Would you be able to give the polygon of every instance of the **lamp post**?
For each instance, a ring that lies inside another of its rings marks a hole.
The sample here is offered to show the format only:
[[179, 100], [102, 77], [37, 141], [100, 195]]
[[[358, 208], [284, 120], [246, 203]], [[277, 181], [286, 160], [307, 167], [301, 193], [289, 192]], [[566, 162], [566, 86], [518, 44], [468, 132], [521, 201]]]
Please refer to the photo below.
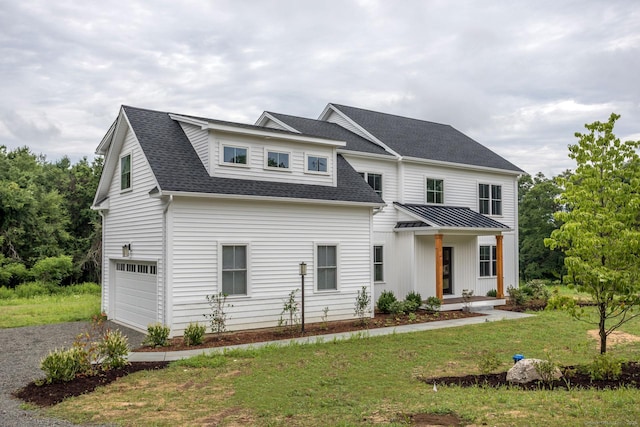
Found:
[[301, 277], [301, 291], [302, 289], [301, 296], [301, 331], [304, 335], [305, 322], [304, 307], [305, 307], [304, 300], [304, 289], [305, 291], [304, 280], [305, 276], [307, 273], [307, 266], [305, 262], [301, 262], [299, 265], [299, 273]]

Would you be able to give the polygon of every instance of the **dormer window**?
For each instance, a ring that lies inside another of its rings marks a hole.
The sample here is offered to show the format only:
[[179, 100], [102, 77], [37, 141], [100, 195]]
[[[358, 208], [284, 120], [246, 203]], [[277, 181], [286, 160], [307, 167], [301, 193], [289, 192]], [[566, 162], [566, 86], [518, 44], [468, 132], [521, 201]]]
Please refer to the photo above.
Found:
[[248, 149], [245, 147], [228, 146], [224, 145], [223, 148], [223, 163], [230, 164], [247, 165], [248, 159]]
[[121, 187], [121, 191], [131, 190], [131, 153], [127, 153], [129, 154], [123, 155], [120, 159], [120, 169]]
[[266, 167], [271, 168], [284, 170], [288, 170], [290, 167], [290, 153], [286, 152], [267, 150], [266, 161]]
[[307, 163], [307, 169], [306, 167], [307, 172], [318, 173], [327, 173], [328, 158], [320, 156], [312, 155], [306, 155]]

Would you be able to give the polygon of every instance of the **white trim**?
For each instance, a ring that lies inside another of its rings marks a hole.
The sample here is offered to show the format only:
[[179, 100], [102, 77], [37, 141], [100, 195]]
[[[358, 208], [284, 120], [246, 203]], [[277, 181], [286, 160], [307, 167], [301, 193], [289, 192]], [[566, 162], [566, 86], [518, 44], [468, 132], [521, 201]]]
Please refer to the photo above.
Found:
[[389, 154], [381, 154], [364, 152], [345, 149], [340, 149], [340, 148], [336, 150], [338, 154], [343, 154], [349, 156], [362, 158], [367, 159], [377, 159], [391, 161], [396, 162], [400, 159]]
[[[319, 294], [334, 293], [339, 292], [341, 288], [340, 283], [341, 282], [340, 277], [341, 268], [340, 255], [341, 251], [340, 247], [340, 243], [335, 241], [315, 241], [314, 244], [314, 260], [313, 269], [314, 273], [313, 284], [314, 282], [313, 292]], [[336, 248], [336, 289], [318, 290], [318, 246], [332, 246]]]
[[299, 133], [300, 134], [301, 132], [284, 122], [274, 117], [270, 112], [264, 111], [255, 123], [255, 125], [265, 127], [265, 124], [269, 119], [285, 129], [291, 132]]
[[[304, 173], [310, 174], [323, 175], [329, 175], [332, 168], [330, 168], [330, 162], [331, 158], [324, 154], [314, 153], [304, 153]], [[309, 157], [323, 158], [326, 159], [326, 171], [316, 171], [308, 169], [308, 165]]]
[[[227, 143], [222, 140], [218, 140], [219, 146], [219, 165], [222, 166], [241, 168], [250, 168], [251, 156], [251, 150], [249, 145], [244, 145], [233, 143]], [[242, 149], [246, 150], [246, 163], [239, 163], [225, 162], [224, 157], [224, 149], [228, 147], [229, 148]]]
[[[292, 172], [291, 163], [293, 157], [291, 151], [287, 150], [269, 147], [264, 147], [264, 155], [263, 168], [266, 170], [271, 170], [283, 172]], [[280, 154], [286, 154], [288, 157], [288, 165], [286, 168], [282, 167], [274, 167], [268, 165], [268, 156], [270, 152]]]
[[401, 158], [408, 163], [416, 163], [430, 165], [443, 166], [458, 169], [470, 170], [486, 172], [492, 172], [507, 175], [513, 175], [518, 176], [526, 175], [526, 172], [509, 170], [475, 165], [450, 162], [445, 161], [433, 160], [406, 156]]
[[[479, 243], [477, 246], [476, 265], [477, 279], [496, 279], [497, 275], [493, 274], [493, 263], [497, 261], [497, 253], [496, 254], [496, 259], [493, 258], [493, 249], [491, 248], [496, 248], [496, 252], [497, 250], [497, 244], [485, 244]], [[490, 272], [490, 276], [482, 276], [480, 269], [480, 248], [484, 246], [488, 246], [490, 251], [489, 256], [490, 254], [489, 264]]]
[[[435, 175], [429, 175], [425, 174], [423, 179], [424, 187], [424, 201], [425, 205], [434, 206], [446, 206], [446, 199], [447, 195], [446, 186], [446, 180], [444, 177]], [[427, 182], [428, 179], [437, 180], [442, 180], [442, 191], [443, 199], [442, 203], [438, 203], [428, 202], [427, 199], [428, 199], [427, 194], [428, 189]]]
[[251, 242], [244, 240], [224, 240], [218, 242], [217, 254], [218, 258], [217, 262], [218, 268], [217, 277], [218, 275], [216, 294], [223, 292], [223, 247], [228, 246], [244, 246], [246, 249], [246, 294], [229, 294], [226, 299], [234, 299], [247, 298], [251, 296]]
[[[489, 180], [485, 181], [478, 179], [476, 182], [476, 202], [477, 212], [488, 217], [495, 218], [504, 218], [504, 199], [502, 196], [503, 192], [502, 188], [504, 183]], [[485, 185], [489, 185], [489, 214], [480, 212], [480, 208], [479, 187], [480, 184]], [[501, 204], [501, 213], [497, 215], [493, 214], [492, 204], [493, 200], [492, 193], [492, 186], [499, 186], [500, 188], [501, 196], [500, 200]]]

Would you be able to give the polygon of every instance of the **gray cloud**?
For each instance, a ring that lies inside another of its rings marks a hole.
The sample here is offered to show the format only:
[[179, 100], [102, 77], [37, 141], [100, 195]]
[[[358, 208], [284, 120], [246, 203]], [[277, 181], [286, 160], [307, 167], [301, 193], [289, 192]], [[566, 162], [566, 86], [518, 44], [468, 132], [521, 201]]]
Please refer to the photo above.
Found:
[[566, 147], [585, 123], [606, 119], [612, 111], [622, 114], [616, 133], [622, 138], [640, 133], [640, 85], [636, 76], [640, 63], [640, 6], [634, 1], [484, 1], [325, 1], [321, 2], [277, 1], [113, 1], [108, 6], [95, 2], [30, 0], [17, 2], [0, 1], [0, 144], [10, 148], [25, 145], [52, 158], [90, 156], [123, 104], [252, 123], [264, 109], [316, 118], [329, 101], [451, 124], [532, 173], [556, 174], [571, 166]]

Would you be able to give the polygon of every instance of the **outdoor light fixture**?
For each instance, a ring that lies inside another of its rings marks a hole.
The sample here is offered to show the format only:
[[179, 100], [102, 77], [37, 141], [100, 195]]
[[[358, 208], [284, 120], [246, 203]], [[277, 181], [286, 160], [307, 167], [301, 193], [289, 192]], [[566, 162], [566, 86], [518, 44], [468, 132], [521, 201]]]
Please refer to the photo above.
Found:
[[130, 255], [131, 248], [131, 244], [129, 243], [122, 246], [122, 256], [125, 257], [129, 257]]
[[300, 273], [298, 273], [302, 276], [305, 276], [307, 273], [307, 264], [305, 262], [301, 262], [299, 266], [300, 266]]
[[307, 273], [307, 265], [304, 261], [299, 264], [299, 273], [301, 277], [301, 291], [302, 289], [301, 296], [301, 331], [304, 335], [305, 322], [304, 307], [305, 307], [304, 300], [304, 292], [305, 288], [304, 283], [304, 278]]

